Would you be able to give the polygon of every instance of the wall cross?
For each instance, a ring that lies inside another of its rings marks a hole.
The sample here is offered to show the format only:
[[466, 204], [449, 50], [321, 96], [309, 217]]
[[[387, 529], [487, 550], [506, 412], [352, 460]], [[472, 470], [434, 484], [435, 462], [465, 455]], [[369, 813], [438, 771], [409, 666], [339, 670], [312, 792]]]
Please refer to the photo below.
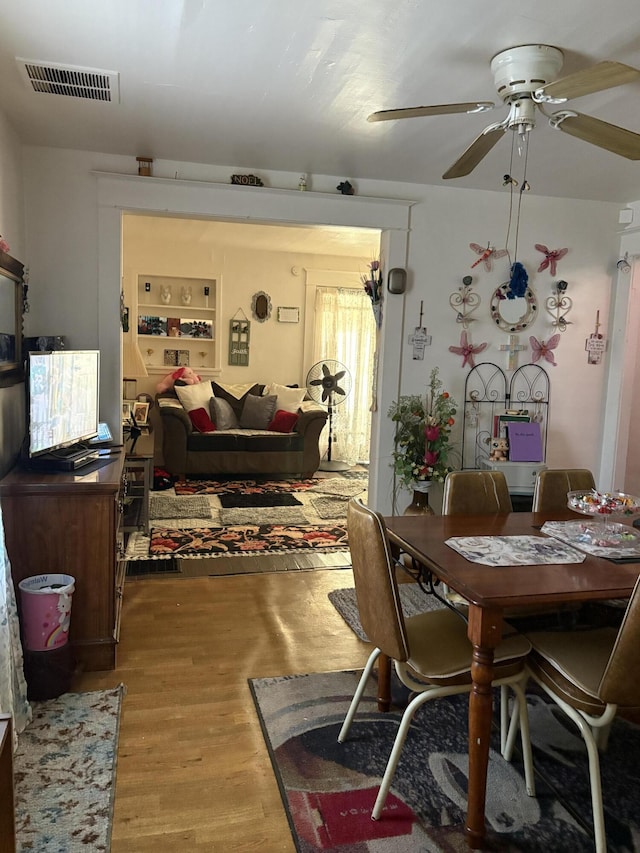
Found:
[[518, 353], [527, 349], [526, 345], [522, 345], [518, 344], [518, 339], [517, 335], [511, 334], [509, 337], [509, 343], [498, 346], [500, 350], [508, 353], [508, 370], [516, 370], [518, 358]]

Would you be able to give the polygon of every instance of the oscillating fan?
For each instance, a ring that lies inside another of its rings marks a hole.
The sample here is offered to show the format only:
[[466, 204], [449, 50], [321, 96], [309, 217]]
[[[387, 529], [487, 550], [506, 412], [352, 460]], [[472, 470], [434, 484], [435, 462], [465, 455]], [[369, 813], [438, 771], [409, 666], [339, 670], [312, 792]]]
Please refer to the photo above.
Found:
[[351, 390], [351, 376], [346, 366], [336, 360], [327, 360], [315, 363], [309, 370], [306, 381], [307, 390], [310, 396], [316, 403], [327, 404], [329, 433], [327, 458], [320, 463], [320, 470], [333, 471], [343, 471], [351, 467], [347, 462], [332, 460], [332, 446], [334, 442], [333, 423], [333, 414], [335, 406], [345, 401]]

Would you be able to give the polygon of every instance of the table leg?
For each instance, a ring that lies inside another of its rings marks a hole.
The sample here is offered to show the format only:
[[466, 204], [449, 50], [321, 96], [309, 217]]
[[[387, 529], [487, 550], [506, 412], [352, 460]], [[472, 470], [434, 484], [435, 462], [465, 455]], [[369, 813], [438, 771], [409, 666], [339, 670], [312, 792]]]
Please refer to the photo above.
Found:
[[467, 818], [465, 829], [468, 846], [475, 850], [482, 847], [485, 834], [485, 809], [487, 774], [492, 717], [492, 682], [494, 674], [493, 660], [494, 650], [500, 641], [502, 629], [502, 611], [472, 605], [469, 609], [468, 635], [473, 647], [473, 654], [471, 671], [473, 686], [469, 699], [469, 772]]
[[391, 677], [391, 659], [382, 652], [378, 658], [378, 695], [377, 702], [379, 712], [388, 712], [391, 704], [391, 689], [390, 685]]

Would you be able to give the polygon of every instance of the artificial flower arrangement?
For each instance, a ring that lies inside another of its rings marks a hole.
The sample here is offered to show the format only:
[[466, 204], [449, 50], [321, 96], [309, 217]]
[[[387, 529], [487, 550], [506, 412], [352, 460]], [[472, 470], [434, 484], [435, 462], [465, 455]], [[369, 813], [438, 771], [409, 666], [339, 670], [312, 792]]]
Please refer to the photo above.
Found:
[[369, 265], [370, 272], [367, 276], [363, 276], [362, 279], [365, 291], [374, 305], [380, 301], [382, 293], [382, 272], [379, 260], [372, 260]]
[[426, 396], [413, 395], [403, 396], [389, 408], [388, 414], [396, 425], [394, 450], [392, 454], [394, 470], [399, 483], [409, 488], [418, 481], [443, 481], [448, 473], [453, 470], [450, 459], [456, 452], [450, 443], [450, 432], [454, 424], [457, 404], [447, 391], [442, 390], [443, 384], [438, 375], [439, 371], [437, 367], [432, 370]]

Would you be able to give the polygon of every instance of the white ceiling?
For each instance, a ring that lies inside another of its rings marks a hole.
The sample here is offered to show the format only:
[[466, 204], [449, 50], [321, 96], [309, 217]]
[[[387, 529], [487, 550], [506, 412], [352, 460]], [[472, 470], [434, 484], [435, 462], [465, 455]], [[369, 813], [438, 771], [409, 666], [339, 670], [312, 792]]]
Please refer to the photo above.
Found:
[[[24, 143], [206, 164], [230, 165], [253, 171], [270, 170], [341, 176], [355, 184], [363, 178], [498, 190], [509, 167], [510, 141], [504, 138], [469, 177], [442, 182], [441, 175], [486, 125], [505, 116], [505, 108], [478, 115], [455, 115], [370, 124], [365, 117], [378, 109], [496, 98], [489, 61], [500, 50], [523, 43], [548, 43], [564, 50], [563, 76], [608, 58], [640, 67], [640, 3], [636, 0], [493, 0], [129, 0], [1, 0], [0, 13], [0, 106]], [[527, 178], [535, 194], [624, 202], [640, 199], [640, 161], [631, 162], [554, 130], [540, 117], [531, 137]], [[31, 92], [20, 75], [15, 57], [119, 73], [120, 102], [109, 104]], [[640, 133], [640, 82], [569, 102], [576, 109]]]

